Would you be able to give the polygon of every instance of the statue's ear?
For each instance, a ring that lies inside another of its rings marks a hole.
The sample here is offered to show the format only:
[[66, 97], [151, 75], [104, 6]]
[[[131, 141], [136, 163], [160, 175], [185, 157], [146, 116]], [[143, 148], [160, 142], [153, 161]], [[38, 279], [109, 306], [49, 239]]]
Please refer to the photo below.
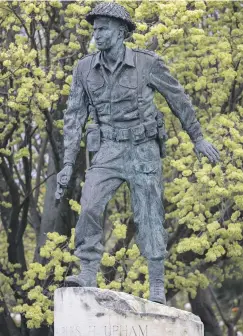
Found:
[[127, 25], [123, 23], [123, 24], [120, 25], [119, 37], [124, 37], [122, 38], [127, 39], [129, 37], [130, 37], [129, 29], [128, 29]]
[[122, 24], [119, 28], [119, 37], [123, 37], [125, 40], [125, 28]]

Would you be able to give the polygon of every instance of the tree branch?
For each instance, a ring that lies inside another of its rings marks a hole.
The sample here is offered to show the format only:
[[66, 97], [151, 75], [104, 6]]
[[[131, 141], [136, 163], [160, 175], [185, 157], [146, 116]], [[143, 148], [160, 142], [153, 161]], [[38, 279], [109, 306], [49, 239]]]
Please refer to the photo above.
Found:
[[226, 326], [228, 326], [229, 322], [225, 317], [221, 308], [219, 304], [215, 294], [211, 286], [209, 286], [209, 290], [214, 302], [215, 302], [217, 308], [222, 319]]
[[56, 141], [53, 136], [53, 121], [50, 112], [46, 109], [43, 111], [45, 116], [46, 116], [47, 122], [46, 128], [47, 132], [50, 142], [52, 148], [54, 161], [55, 165], [56, 172], [58, 172], [61, 170], [60, 159], [57, 145]]
[[[41, 149], [39, 154], [39, 158], [37, 168], [36, 184], [35, 185], [36, 191], [34, 197], [34, 201], [37, 205], [39, 195], [39, 191], [40, 181], [41, 173], [43, 166], [44, 161], [44, 157], [48, 141], [48, 137], [46, 135], [41, 145]], [[32, 191], [33, 193], [33, 190]]]
[[40, 186], [46, 182], [51, 176], [55, 175], [55, 173], [51, 173], [53, 174], [48, 175], [45, 179], [33, 188], [27, 196], [26, 194], [26, 196], [20, 205], [20, 208], [22, 208], [27, 197], [29, 197], [33, 192], [35, 190]]

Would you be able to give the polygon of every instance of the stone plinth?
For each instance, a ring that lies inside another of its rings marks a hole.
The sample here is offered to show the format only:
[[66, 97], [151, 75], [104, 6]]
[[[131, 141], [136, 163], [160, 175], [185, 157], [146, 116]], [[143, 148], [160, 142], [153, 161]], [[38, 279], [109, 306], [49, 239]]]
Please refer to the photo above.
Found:
[[199, 317], [187, 312], [139, 298], [128, 294], [95, 288], [74, 288], [60, 288], [55, 291], [55, 313], [54, 320], [55, 336], [203, 336], [203, 325]]

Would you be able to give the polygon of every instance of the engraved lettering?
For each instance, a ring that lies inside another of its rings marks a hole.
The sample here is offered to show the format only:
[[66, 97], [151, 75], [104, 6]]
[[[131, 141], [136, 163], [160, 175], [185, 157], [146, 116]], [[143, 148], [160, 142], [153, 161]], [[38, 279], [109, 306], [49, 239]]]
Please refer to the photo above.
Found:
[[130, 336], [138, 336], [134, 328], [133, 326], [129, 335]]
[[[105, 336], [111, 336], [111, 327], [109, 327], [107, 328], [107, 326], [105, 326]], [[108, 332], [107, 329], [108, 329]], [[109, 329], [108, 328], [109, 328]]]
[[81, 336], [82, 334], [79, 326], [61, 326], [63, 327], [55, 328], [55, 334], [62, 336], [79, 336], [79, 335]]
[[127, 324], [126, 326], [122, 326], [121, 324], [120, 329], [120, 336], [127, 336]]
[[143, 331], [142, 328], [139, 324], [139, 335], [143, 336], [147, 336], [147, 330], [148, 326], [146, 325], [145, 329]]

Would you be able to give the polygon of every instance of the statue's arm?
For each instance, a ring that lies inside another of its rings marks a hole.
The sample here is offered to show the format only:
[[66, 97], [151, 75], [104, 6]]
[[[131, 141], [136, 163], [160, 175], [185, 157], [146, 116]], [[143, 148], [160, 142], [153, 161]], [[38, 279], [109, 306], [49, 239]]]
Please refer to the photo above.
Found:
[[77, 155], [80, 149], [80, 144], [82, 133], [82, 128], [87, 118], [87, 110], [88, 100], [87, 95], [81, 81], [80, 64], [73, 70], [73, 76], [70, 93], [65, 114], [64, 115], [64, 165], [74, 165]]
[[171, 75], [168, 69], [164, 63], [160, 58], [155, 59], [151, 68], [150, 75], [150, 85], [153, 87], [163, 95], [172, 111], [179, 119], [181, 123], [183, 128], [189, 135], [192, 141], [195, 142], [203, 138], [203, 137], [200, 125], [196, 117], [193, 107], [189, 98], [185, 93], [184, 90], [177, 80]]
[[149, 85], [155, 89], [162, 94], [165, 98], [174, 115], [179, 118], [180, 121], [184, 130], [187, 132], [195, 146], [195, 150], [197, 154], [201, 153], [206, 156], [212, 162], [217, 162], [219, 159], [219, 154], [216, 148], [208, 142], [204, 140], [199, 121], [197, 120], [196, 116], [195, 111], [188, 96], [185, 94], [184, 90], [177, 80], [171, 75], [168, 69], [164, 63], [160, 58], [155, 58], [150, 70], [149, 79]]
[[55, 196], [58, 201], [64, 194], [64, 190], [67, 186], [70, 180], [72, 173], [74, 164], [78, 153], [80, 149], [80, 143], [82, 135], [82, 128], [87, 118], [87, 113], [88, 99], [84, 88], [81, 81], [81, 73], [78, 65], [73, 72], [73, 76], [70, 93], [65, 114], [64, 115], [64, 166], [62, 170], [57, 174], [57, 188]]

